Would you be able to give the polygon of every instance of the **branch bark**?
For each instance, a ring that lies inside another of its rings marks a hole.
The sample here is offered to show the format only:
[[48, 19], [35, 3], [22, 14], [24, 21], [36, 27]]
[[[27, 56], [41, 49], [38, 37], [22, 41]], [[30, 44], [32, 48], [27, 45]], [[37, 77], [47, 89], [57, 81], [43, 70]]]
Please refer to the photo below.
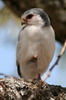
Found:
[[64, 44], [57, 58], [57, 59], [53, 65], [54, 66], [51, 66], [45, 77], [43, 78], [43, 82], [44, 81], [48, 78], [55, 67], [57, 65], [58, 65], [60, 59], [64, 53], [66, 49], [66, 39], [64, 43]]
[[62, 88], [61, 86], [55, 86], [46, 84], [41, 81], [37, 80], [26, 80], [22, 78], [16, 79], [18, 78], [12, 77], [8, 77], [6, 78], [0, 79], [0, 100], [66, 100], [66, 88]]

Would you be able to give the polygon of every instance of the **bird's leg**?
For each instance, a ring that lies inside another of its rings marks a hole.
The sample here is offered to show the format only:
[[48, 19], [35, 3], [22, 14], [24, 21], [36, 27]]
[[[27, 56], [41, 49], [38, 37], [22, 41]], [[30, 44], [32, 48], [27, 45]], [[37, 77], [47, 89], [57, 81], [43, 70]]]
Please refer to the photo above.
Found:
[[41, 76], [39, 72], [37, 79], [38, 80], [42, 82], [46, 87], [47, 83], [41, 79]]
[[36, 77], [32, 80], [41, 80], [40, 72], [37, 76], [38, 77]]
[[32, 83], [37, 83], [39, 86], [39, 84], [43, 84], [45, 86], [49, 85], [44, 81], [41, 79], [41, 77], [40, 73], [39, 73], [36, 78], [35, 77], [32, 81]]
[[41, 80], [41, 77], [40, 72], [37, 77], [37, 80]]

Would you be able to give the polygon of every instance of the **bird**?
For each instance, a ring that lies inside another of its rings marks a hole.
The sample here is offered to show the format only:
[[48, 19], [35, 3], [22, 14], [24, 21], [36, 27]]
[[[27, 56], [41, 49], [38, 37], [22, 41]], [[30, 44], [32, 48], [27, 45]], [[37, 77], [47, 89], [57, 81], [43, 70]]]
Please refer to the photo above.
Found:
[[55, 49], [55, 33], [53, 28], [52, 28], [50, 20], [46, 12], [41, 8], [34, 8], [30, 9], [24, 12], [21, 17], [21, 23], [22, 27], [20, 32], [19, 32], [17, 45], [16, 54], [16, 58], [17, 70], [20, 77], [24, 77], [26, 79], [31, 79], [38, 78], [39, 74], [41, 76], [47, 69], [50, 63], [51, 62], [54, 55]]

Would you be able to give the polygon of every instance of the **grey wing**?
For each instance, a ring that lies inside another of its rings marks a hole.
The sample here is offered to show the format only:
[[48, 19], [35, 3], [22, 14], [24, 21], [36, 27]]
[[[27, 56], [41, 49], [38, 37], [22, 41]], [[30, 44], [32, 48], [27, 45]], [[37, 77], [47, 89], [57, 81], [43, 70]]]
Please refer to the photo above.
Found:
[[20, 70], [20, 66], [18, 53], [18, 49], [17, 47], [16, 57], [16, 61], [17, 71], [20, 77], [22, 77]]
[[16, 61], [17, 71], [20, 77], [22, 77], [20, 70], [20, 66], [19, 59], [19, 54], [18, 53], [20, 44], [19, 46], [20, 36], [20, 34], [22, 30], [21, 30], [18, 36], [18, 40], [16, 53]]
[[19, 61], [16, 61], [17, 69], [17, 71], [20, 77], [22, 77], [20, 70], [20, 66], [18, 62]]

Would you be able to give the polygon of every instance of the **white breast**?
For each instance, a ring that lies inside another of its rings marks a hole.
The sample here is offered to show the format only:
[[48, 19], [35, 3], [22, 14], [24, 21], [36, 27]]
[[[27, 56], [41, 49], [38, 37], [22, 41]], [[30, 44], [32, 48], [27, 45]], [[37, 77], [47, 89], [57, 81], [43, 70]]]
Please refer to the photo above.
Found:
[[[17, 58], [20, 64], [21, 73], [22, 73], [24, 77], [29, 78], [35, 78], [33, 77], [37, 76], [38, 73], [42, 74], [47, 68], [50, 62], [51, 61], [54, 54], [55, 46], [55, 41], [54, 32], [51, 26], [49, 27], [47, 27], [43, 29], [39, 27], [31, 26], [29, 26], [25, 28], [20, 34], [20, 41], [18, 42], [17, 51]], [[33, 63], [26, 63], [34, 56], [36, 55], [37, 57], [37, 65]]]

